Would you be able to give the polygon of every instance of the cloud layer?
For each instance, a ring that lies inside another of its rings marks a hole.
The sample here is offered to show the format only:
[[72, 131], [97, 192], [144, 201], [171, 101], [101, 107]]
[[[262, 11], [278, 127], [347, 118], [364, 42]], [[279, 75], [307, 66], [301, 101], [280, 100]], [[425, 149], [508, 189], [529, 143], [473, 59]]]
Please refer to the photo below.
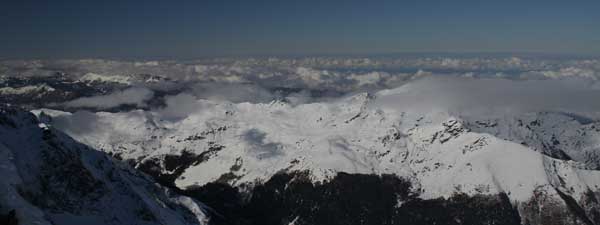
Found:
[[376, 92], [389, 89], [406, 92], [398, 97], [399, 105], [409, 108], [445, 108], [456, 111], [490, 110], [501, 111], [570, 110], [585, 111], [596, 110], [596, 104], [593, 100], [598, 94], [593, 86], [600, 86], [600, 59], [588, 58], [565, 59], [548, 57], [428, 57], [332, 57], [208, 59], [185, 61], [125, 61], [103, 60], [3, 61], [0, 65], [0, 85], [10, 87], [14, 84], [25, 85], [27, 77], [49, 77], [53, 79], [64, 79], [68, 85], [58, 84], [53, 86], [59, 92], [73, 83], [103, 93], [107, 90], [114, 90], [109, 95], [86, 97], [48, 106], [63, 106], [69, 108], [108, 109], [125, 105], [141, 107], [147, 107], [146, 103], [153, 102], [152, 107], [168, 105], [163, 111], [169, 117], [178, 118], [197, 107], [186, 103], [201, 99], [222, 102], [239, 102], [265, 103], [275, 100], [282, 100], [295, 105], [327, 100], [360, 92]]
[[379, 92], [377, 101], [374, 103], [377, 107], [388, 108], [401, 111], [415, 111], [419, 112], [446, 111], [462, 114], [503, 114], [548, 111], [558, 111], [584, 113], [600, 111], [600, 90], [598, 86], [583, 80], [519, 80], [497, 79], [481, 79], [434, 76], [414, 81], [398, 88]]
[[111, 93], [107, 95], [96, 96], [90, 97], [84, 97], [62, 103], [59, 105], [69, 108], [86, 108], [107, 109], [121, 106], [126, 105], [134, 105], [138, 107], [146, 106], [145, 102], [149, 100], [154, 96], [154, 92], [148, 88], [140, 87], [133, 87], [121, 91], [119, 90]]

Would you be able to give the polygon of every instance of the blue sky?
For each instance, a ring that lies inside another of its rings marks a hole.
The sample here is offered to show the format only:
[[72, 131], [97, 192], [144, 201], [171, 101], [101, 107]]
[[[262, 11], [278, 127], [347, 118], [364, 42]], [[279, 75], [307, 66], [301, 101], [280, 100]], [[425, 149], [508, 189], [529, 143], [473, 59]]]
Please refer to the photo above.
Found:
[[8, 0], [0, 4], [0, 25], [3, 29], [0, 39], [0, 58], [76, 58], [87, 57], [120, 58], [188, 58], [208, 56], [358, 54], [381, 54], [411, 52], [528, 52], [588, 54], [600, 55], [600, 1], [562, 1], [488, 0], [438, 1], [425, 0], [417, 1], [285, 1], [281, 0], [161, 1], [113, 0], [97, 1], [59, 0], [54, 1]]

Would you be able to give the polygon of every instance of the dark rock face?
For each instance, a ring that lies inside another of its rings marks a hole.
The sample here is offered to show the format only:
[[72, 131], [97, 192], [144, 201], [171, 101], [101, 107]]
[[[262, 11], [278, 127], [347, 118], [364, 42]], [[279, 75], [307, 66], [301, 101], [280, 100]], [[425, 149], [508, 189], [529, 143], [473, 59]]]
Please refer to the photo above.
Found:
[[221, 183], [214, 183], [182, 192], [200, 200], [211, 207], [222, 216], [219, 220], [212, 220], [216, 224], [249, 224], [274, 225], [287, 224], [334, 225], [371, 224], [375, 225], [386, 224], [408, 224], [413, 225], [424, 224], [520, 224], [521, 220], [517, 209], [513, 208], [507, 196], [503, 194], [497, 195], [480, 195], [476, 196], [456, 195], [449, 199], [422, 200], [411, 192], [411, 182], [392, 175], [364, 175], [340, 173], [329, 182], [312, 184], [306, 173], [285, 174], [281, 173], [271, 178], [268, 182], [254, 187], [250, 193], [243, 194], [237, 189]]
[[600, 193], [596, 192], [588, 191], [582, 198], [580, 202], [582, 202], [580, 204], [584, 210], [586, 216], [595, 224], [600, 224], [600, 203], [598, 200], [599, 196], [600, 198]]
[[600, 206], [597, 200], [598, 193], [595, 193], [590, 191], [585, 194], [579, 202], [569, 195], [556, 188], [555, 190], [559, 197], [557, 198], [550, 197], [547, 192], [550, 190], [539, 188], [534, 191], [533, 196], [526, 202], [520, 204], [519, 209], [522, 218], [523, 224], [530, 225], [536, 224], [549, 225], [562, 225], [566, 224], [589, 225], [600, 224], [599, 210]]
[[16, 225], [18, 224], [18, 220], [16, 216], [16, 211], [14, 210], [10, 210], [8, 213], [4, 214], [0, 214], [0, 225]]
[[[76, 213], [83, 211], [94, 202], [97, 201], [108, 192], [104, 183], [95, 178], [82, 162], [80, 154], [81, 149], [74, 149], [67, 147], [60, 137], [50, 130], [43, 130], [42, 135], [43, 144], [41, 153], [40, 172], [36, 179], [37, 183], [17, 187], [20, 195], [36, 206], [46, 209], [50, 211]], [[38, 186], [38, 188], [30, 188], [33, 186]], [[86, 202], [90, 204], [80, 204]]]
[[[164, 166], [162, 160], [158, 158], [151, 158], [144, 161], [138, 164], [136, 168], [141, 171], [152, 176], [160, 183], [164, 186], [171, 187], [175, 187], [174, 183], [177, 177], [179, 177], [183, 172], [186, 169], [191, 165], [197, 160], [197, 156], [191, 153], [184, 151], [182, 155], [166, 155], [164, 159]], [[167, 173], [162, 171], [166, 169]]]

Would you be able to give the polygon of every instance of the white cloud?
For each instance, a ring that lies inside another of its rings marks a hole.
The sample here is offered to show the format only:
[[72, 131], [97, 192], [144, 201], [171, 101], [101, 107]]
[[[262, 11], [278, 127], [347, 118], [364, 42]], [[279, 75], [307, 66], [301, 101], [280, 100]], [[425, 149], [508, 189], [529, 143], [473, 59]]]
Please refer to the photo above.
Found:
[[306, 86], [311, 87], [315, 87], [327, 81], [327, 78], [324, 76], [328, 76], [330, 75], [328, 71], [322, 71], [316, 70], [309, 68], [303, 67], [299, 67], [296, 69], [296, 73], [304, 83]]
[[[272, 58], [265, 59], [257, 58], [206, 59], [189, 61], [139, 61], [91, 60], [19, 61], [0, 61], [0, 73], [9, 76], [45, 76], [57, 71], [65, 72], [65, 76], [74, 80], [103, 81], [122, 86], [143, 86], [160, 93], [176, 94], [183, 91], [197, 98], [235, 102], [266, 102], [276, 99], [288, 98], [288, 101], [297, 104], [307, 101], [307, 94], [293, 94], [304, 90], [315, 98], [336, 96], [365, 91], [378, 91], [383, 89], [397, 87], [413, 80], [431, 76], [461, 76], [477, 78], [487, 78], [533, 80], [563, 80], [586, 79], [592, 82], [600, 82], [600, 59], [565, 60], [525, 57], [447, 57], [407, 57], [392, 58], [382, 57], [366, 58], [344, 57]], [[68, 104], [92, 105], [81, 101], [75, 101]], [[52, 85], [57, 91], [61, 91], [61, 85]], [[277, 93], [273, 90], [284, 90]], [[101, 105], [112, 105], [107, 102]]]
[[599, 79], [593, 70], [577, 68], [575, 67], [568, 67], [566, 68], [561, 68], [560, 70], [556, 71], [545, 71], [541, 72], [544, 76], [550, 78], [554, 79], [575, 78], [582, 78], [594, 80], [595, 80]]
[[435, 111], [447, 111], [460, 114], [503, 114], [546, 111], [560, 111], [580, 113], [600, 111], [600, 89], [584, 80], [528, 80], [488, 79], [480, 79], [434, 76], [414, 81], [395, 89], [380, 91], [374, 104], [379, 107], [402, 111], [430, 112]]
[[160, 63], [157, 61], [148, 61], [144, 62], [134, 62], [134, 66], [138, 67], [145, 66], [159, 66]]
[[189, 94], [183, 93], [173, 96], [166, 96], [165, 101], [166, 107], [165, 107], [156, 111], [162, 116], [163, 119], [172, 120], [177, 120], [182, 119], [195, 112], [196, 112], [202, 108], [200, 102], [193, 96]]
[[353, 74], [349, 76], [349, 78], [357, 81], [359, 83], [356, 85], [361, 86], [370, 85], [374, 85], [378, 83], [383, 79], [385, 79], [389, 77], [389, 73], [373, 71], [375, 72], [371, 72], [364, 74]]
[[75, 108], [86, 108], [107, 109], [124, 105], [135, 105], [139, 107], [145, 106], [145, 101], [150, 100], [154, 96], [154, 92], [146, 88], [142, 87], [133, 87], [120, 91], [116, 91], [107, 95], [96, 96], [90, 97], [84, 97], [80, 98], [59, 104], [66, 107]]
[[200, 83], [195, 85], [191, 89], [191, 94], [199, 98], [213, 100], [217, 101], [244, 102], [268, 102], [277, 99], [277, 95], [263, 88], [256, 85], [250, 84], [233, 84], [211, 83]]

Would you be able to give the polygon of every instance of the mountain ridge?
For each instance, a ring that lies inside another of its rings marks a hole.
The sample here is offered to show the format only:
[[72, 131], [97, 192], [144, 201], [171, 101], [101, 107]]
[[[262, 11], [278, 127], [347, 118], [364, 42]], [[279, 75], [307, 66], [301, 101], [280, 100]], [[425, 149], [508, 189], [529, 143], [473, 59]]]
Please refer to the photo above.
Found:
[[[306, 104], [296, 106], [280, 101], [268, 103], [222, 103], [200, 99], [195, 103], [203, 107], [183, 118], [168, 120], [157, 114], [140, 110], [127, 113], [106, 113], [84, 114], [95, 127], [86, 134], [74, 135], [75, 138], [129, 161], [140, 169], [156, 176], [171, 176], [168, 182], [186, 192], [216, 184], [228, 186], [243, 196], [254, 196], [256, 190], [282, 174], [306, 173], [314, 188], [319, 184], [330, 185], [340, 173], [374, 175], [392, 174], [411, 183], [411, 192], [424, 201], [439, 199], [449, 200], [461, 195], [470, 197], [502, 195], [518, 210], [522, 224], [547, 224], [549, 218], [564, 224], [597, 224], [600, 217], [596, 216], [598, 208], [596, 201], [600, 184], [600, 171], [586, 169], [585, 163], [554, 156], [541, 149], [533, 149], [523, 144], [482, 129], [466, 118], [459, 118], [445, 112], [421, 113], [395, 111], [394, 108], [379, 108], [377, 103], [379, 95], [359, 94], [337, 101]], [[52, 118], [54, 124], [69, 133], [78, 130], [74, 122], [80, 115], [49, 110], [41, 110]], [[169, 159], [183, 166], [167, 168]], [[215, 193], [207, 192], [200, 199]], [[549, 209], [540, 212], [540, 207]]]

